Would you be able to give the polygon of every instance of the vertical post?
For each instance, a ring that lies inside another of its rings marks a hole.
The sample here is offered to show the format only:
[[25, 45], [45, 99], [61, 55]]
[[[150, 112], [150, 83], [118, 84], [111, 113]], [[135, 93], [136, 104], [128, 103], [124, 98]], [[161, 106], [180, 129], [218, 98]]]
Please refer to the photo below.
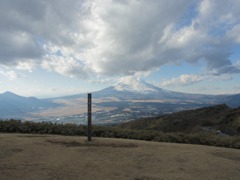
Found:
[[92, 119], [92, 94], [90, 93], [88, 93], [88, 141], [91, 141], [92, 139], [92, 121], [91, 123]]

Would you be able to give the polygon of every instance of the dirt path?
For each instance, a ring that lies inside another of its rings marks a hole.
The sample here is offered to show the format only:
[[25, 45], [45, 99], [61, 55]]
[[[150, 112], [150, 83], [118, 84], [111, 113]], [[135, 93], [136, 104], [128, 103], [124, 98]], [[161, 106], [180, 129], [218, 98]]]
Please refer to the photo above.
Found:
[[43, 135], [9, 134], [0, 134], [0, 180], [11, 179], [31, 179], [35, 180], [40, 179], [46, 180], [63, 179], [92, 179], [96, 180], [101, 179], [127, 179], [136, 180], [169, 179], [181, 179], [185, 180], [190, 179], [239, 179], [240, 175], [240, 150], [194, 145], [172, 144], [118, 139], [94, 138], [91, 143], [86, 142], [86, 137], [73, 137], [65, 136]]

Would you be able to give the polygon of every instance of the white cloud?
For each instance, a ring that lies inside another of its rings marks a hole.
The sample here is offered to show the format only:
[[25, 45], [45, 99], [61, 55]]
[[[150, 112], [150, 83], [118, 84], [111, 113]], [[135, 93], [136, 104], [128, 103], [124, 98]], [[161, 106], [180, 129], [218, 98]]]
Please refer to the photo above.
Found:
[[87, 78], [88, 76], [87, 72], [85, 68], [87, 68], [81, 62], [72, 57], [57, 56], [51, 55], [47, 55], [46, 54], [45, 59], [42, 64], [42, 67], [51, 71], [55, 71], [61, 74], [66, 75], [72, 77], [78, 77], [83, 78], [83, 77]]
[[179, 76], [180, 77], [173, 78], [169, 80], [164, 80], [161, 84], [161, 85], [166, 87], [171, 86], [187, 85], [196, 83], [197, 82], [202, 81], [206, 79], [206, 76], [197, 75], [193, 75], [183, 74]]
[[215, 76], [217, 76], [229, 74], [229, 75], [232, 74], [236, 74], [240, 73], [240, 61], [238, 61], [234, 64], [231, 64], [223, 66], [221, 66], [217, 68], [213, 68], [207, 72], [209, 74]]
[[233, 39], [231, 40], [238, 42], [236, 43], [240, 43], [240, 32], [239, 34], [240, 30], [240, 24], [238, 25], [237, 25], [230, 30], [227, 35], [230, 36], [228, 37]]
[[10, 80], [15, 80], [23, 77], [22, 76], [22, 75], [15, 72], [16, 71], [10, 70], [6, 70], [8, 71], [4, 70], [6, 71], [0, 70], [0, 74], [1, 74], [6, 77]]
[[237, 85], [233, 88], [238, 91], [239, 94], [240, 92], [240, 85]]
[[[82, 93], [86, 91], [87, 90], [83, 88], [69, 87], [65, 89], [52, 87], [53, 88], [48, 88], [46, 92], [45, 90], [46, 95], [51, 95], [54, 91], [55, 96], [71, 95], [73, 94]], [[42, 92], [44, 90], [42, 89], [41, 89]], [[38, 90], [40, 91], [40, 89]]]
[[26, 70], [30, 72], [32, 72], [33, 68], [34, 70], [35, 64], [33, 60], [26, 59], [25, 61], [19, 61], [16, 66], [16, 69], [19, 70]]
[[217, 73], [213, 72], [206, 74], [183, 74], [178, 77], [175, 77], [171, 79], [167, 79], [163, 80], [160, 84], [160, 86], [170, 87], [179, 86], [185, 86], [197, 83], [197, 82], [206, 81], [212, 82], [213, 81], [225, 81], [232, 80], [231, 74], [224, 73], [222, 74]]
[[98, 84], [107, 83], [111, 83], [117, 80], [115, 79], [117, 78], [103, 78], [99, 77], [99, 78], [90, 79], [88, 82], [92, 84]]
[[[18, 69], [31, 71], [34, 67], [39, 66], [71, 77], [90, 78], [97, 76], [107, 77], [140, 74], [154, 70], [165, 64], [174, 64], [185, 61], [196, 64], [199, 60], [206, 60], [209, 72], [217, 69], [219, 74], [234, 71], [234, 67], [229, 59], [233, 45], [240, 43], [239, 34], [240, 0], [208, 0], [194, 1], [190, 0], [174, 1], [165, 0], [159, 1], [151, 0], [147, 1], [143, 0], [116, 1], [110, 0], [89, 0], [79, 1], [71, 0], [67, 1], [63, 0], [42, 1], [23, 0], [18, 2], [11, 0], [1, 0], [0, 5], [0, 65], [13, 66]], [[201, 78], [188, 75], [171, 81], [178, 81], [185, 84], [202, 80]], [[239, 69], [234, 72], [239, 73]]]

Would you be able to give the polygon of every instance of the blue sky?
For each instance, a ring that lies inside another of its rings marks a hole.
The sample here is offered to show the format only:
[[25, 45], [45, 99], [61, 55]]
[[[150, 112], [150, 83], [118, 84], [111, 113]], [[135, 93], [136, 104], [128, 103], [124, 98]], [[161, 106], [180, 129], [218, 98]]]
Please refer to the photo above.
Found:
[[121, 78], [130, 76], [143, 79], [162, 88], [177, 91], [193, 93], [214, 94], [226, 94], [240, 93], [240, 0], [183, 0], [179, 1], [171, 0], [127, 0], [118, 1], [114, 0], [43, 0], [39, 1], [27, 0], [16, 1], [12, 0], [1, 0], [0, 6], [0, 93], [10, 91], [24, 96], [51, 97], [96, 91], [115, 84]]

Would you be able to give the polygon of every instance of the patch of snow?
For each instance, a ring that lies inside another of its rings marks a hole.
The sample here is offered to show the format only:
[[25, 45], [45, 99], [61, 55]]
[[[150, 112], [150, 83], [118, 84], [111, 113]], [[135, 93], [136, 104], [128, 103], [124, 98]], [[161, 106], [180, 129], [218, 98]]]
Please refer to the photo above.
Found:
[[122, 78], [114, 87], [115, 90], [120, 91], [127, 91], [141, 93], [151, 93], [156, 92], [158, 91], [157, 87], [152, 86], [154, 85], [149, 84], [146, 82], [138, 78], [134, 77], [124, 77], [126, 78]]

